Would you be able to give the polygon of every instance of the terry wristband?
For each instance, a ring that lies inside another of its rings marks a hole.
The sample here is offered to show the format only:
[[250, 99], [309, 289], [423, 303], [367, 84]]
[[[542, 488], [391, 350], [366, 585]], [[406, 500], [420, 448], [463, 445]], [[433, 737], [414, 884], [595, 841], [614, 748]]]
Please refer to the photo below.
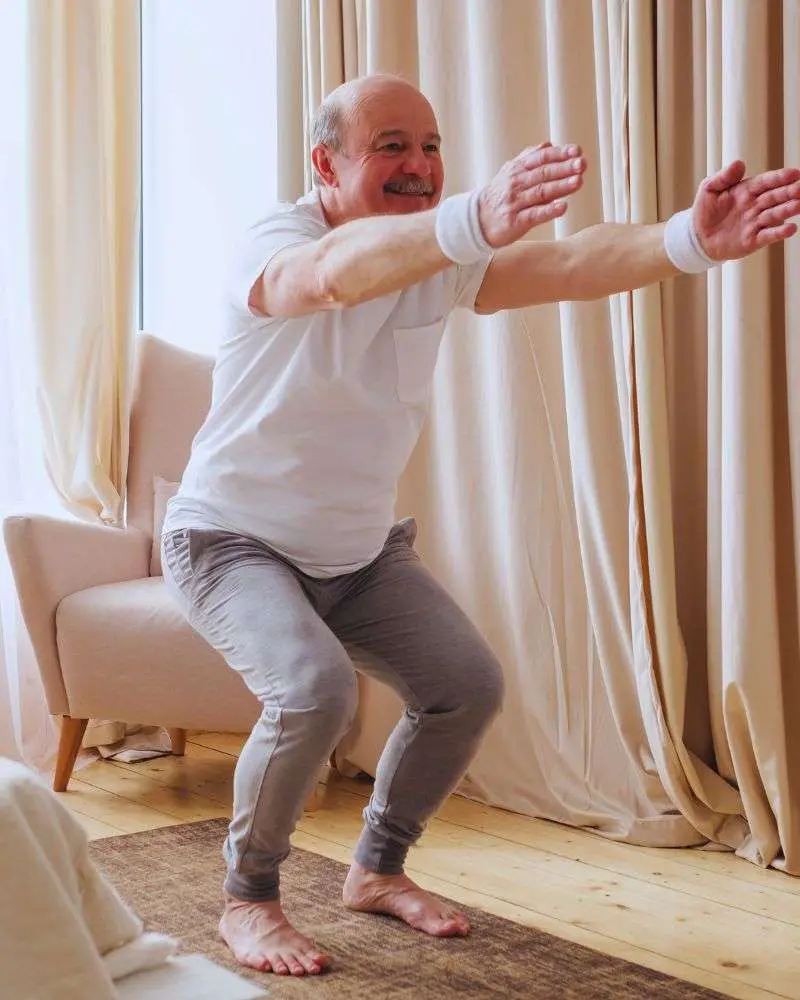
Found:
[[435, 229], [437, 240], [442, 251], [455, 264], [468, 265], [491, 257], [494, 251], [486, 241], [481, 228], [478, 215], [478, 202], [480, 192], [478, 190], [452, 196], [444, 200], [437, 210]]
[[664, 235], [664, 246], [668, 257], [675, 267], [686, 273], [698, 274], [707, 271], [718, 263], [711, 259], [703, 250], [693, 224], [692, 209], [687, 209], [673, 215], [667, 223]]

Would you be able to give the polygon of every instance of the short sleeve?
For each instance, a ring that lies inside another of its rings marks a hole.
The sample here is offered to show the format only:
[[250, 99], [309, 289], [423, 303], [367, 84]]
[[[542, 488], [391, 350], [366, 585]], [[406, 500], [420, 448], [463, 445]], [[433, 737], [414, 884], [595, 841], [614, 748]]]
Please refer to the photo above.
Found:
[[248, 302], [251, 289], [257, 280], [276, 255], [283, 250], [319, 239], [327, 230], [326, 226], [309, 215], [296, 210], [294, 205], [283, 207], [249, 228], [233, 256], [229, 281], [229, 291], [231, 304], [238, 309], [250, 312]]
[[453, 296], [452, 305], [453, 309], [461, 308], [474, 311], [477, 296], [492, 258], [488, 258], [469, 265], [459, 265], [454, 268]]

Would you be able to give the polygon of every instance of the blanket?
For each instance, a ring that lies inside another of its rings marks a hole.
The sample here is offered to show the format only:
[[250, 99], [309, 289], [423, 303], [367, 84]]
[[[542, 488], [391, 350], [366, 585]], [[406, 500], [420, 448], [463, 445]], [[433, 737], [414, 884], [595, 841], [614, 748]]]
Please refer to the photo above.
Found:
[[144, 934], [142, 924], [90, 859], [86, 834], [80, 824], [35, 774], [16, 762], [0, 758], [0, 976], [0, 998], [11, 1000], [102, 1000], [117, 1000], [114, 980], [161, 964], [178, 949], [175, 941], [162, 935]]

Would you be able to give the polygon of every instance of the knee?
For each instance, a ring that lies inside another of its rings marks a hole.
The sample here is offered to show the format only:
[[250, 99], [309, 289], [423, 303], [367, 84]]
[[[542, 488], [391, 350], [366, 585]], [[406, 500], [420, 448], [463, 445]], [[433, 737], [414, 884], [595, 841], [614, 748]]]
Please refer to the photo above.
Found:
[[481, 697], [485, 703], [487, 716], [492, 719], [501, 712], [505, 697], [505, 680], [501, 664], [493, 657], [486, 665], [481, 684]]
[[353, 720], [357, 707], [358, 691], [355, 671], [351, 663], [336, 658], [326, 661], [322, 659], [307, 665], [296, 674], [288, 684], [281, 705], [283, 712], [290, 712], [303, 719], [304, 724], [325, 732], [345, 730]]
[[488, 725], [501, 711], [505, 695], [505, 682], [502, 669], [496, 658], [488, 650], [486, 655], [474, 659], [465, 672], [461, 689], [462, 708], [482, 724]]

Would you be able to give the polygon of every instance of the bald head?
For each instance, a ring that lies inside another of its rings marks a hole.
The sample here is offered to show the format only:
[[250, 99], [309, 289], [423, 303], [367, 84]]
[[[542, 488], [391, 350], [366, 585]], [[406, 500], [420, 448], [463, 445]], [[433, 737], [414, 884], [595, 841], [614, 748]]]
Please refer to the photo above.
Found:
[[348, 81], [330, 93], [317, 110], [312, 120], [310, 134], [315, 181], [322, 191], [323, 205], [330, 218], [341, 220], [376, 214], [418, 211], [435, 205], [440, 195], [443, 178], [437, 121], [431, 105], [418, 89], [400, 77], [389, 74], [375, 74]]
[[397, 75], [385, 73], [376, 73], [357, 78], [340, 85], [327, 95], [315, 112], [310, 125], [310, 136], [311, 146], [323, 145], [332, 150], [338, 152], [344, 148], [346, 128], [364, 99], [381, 92], [387, 94], [394, 92], [399, 98], [411, 92], [417, 100], [423, 96], [417, 89]]

